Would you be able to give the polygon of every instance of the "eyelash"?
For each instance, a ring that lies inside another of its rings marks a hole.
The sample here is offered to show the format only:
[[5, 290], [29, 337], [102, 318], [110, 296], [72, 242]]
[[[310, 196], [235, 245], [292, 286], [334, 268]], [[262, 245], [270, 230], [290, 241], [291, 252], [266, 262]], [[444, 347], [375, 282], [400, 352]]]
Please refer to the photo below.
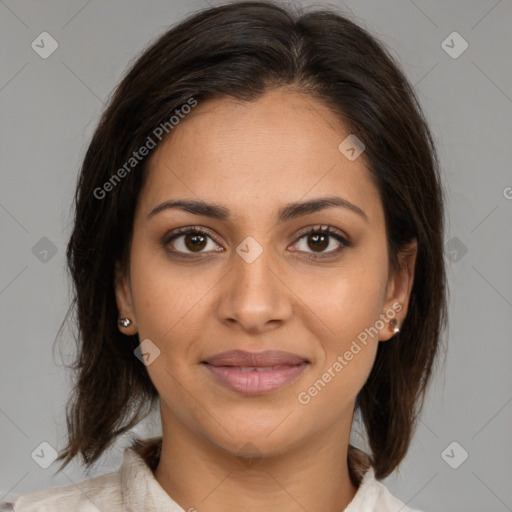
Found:
[[[180, 228], [165, 235], [162, 241], [162, 245], [167, 252], [174, 256], [186, 259], [197, 259], [203, 253], [185, 253], [167, 248], [170, 243], [181, 236], [192, 234], [202, 235], [211, 239], [217, 243], [209, 232], [200, 227], [192, 226]], [[331, 237], [337, 240], [342, 245], [338, 249], [324, 253], [327, 256], [322, 256], [320, 252], [317, 256], [311, 253], [306, 253], [306, 258], [315, 261], [326, 258], [330, 258], [334, 255], [339, 253], [345, 248], [351, 246], [350, 242], [336, 231], [329, 226], [323, 227], [315, 227], [299, 235], [297, 241], [311, 235], [322, 235]]]

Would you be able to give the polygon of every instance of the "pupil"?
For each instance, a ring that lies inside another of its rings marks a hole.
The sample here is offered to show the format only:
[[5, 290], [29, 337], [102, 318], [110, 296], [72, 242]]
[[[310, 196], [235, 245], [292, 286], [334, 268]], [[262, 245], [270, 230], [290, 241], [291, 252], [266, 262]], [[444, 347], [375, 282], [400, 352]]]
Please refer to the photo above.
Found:
[[[318, 234], [316, 235], [311, 235], [311, 238], [315, 241], [313, 242], [314, 246], [311, 248], [321, 249], [321, 250], [325, 249], [328, 245], [328, 241], [326, 245], [327, 237], [324, 235]], [[320, 242], [319, 244], [319, 239], [324, 239]]]
[[205, 244], [205, 236], [198, 234], [189, 235], [191, 234], [185, 236], [185, 243], [188, 249], [193, 250], [200, 249], [204, 248]]

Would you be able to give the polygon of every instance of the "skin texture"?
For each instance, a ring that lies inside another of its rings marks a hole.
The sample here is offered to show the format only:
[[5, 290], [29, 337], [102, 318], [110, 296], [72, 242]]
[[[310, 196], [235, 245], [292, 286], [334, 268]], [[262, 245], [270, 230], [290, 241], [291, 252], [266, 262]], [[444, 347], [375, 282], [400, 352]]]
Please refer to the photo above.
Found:
[[[299, 402], [298, 394], [308, 390], [351, 345], [358, 335], [399, 303], [402, 310], [395, 315], [401, 324], [405, 317], [413, 279], [417, 245], [413, 243], [403, 255], [404, 271], [392, 271], [388, 264], [384, 211], [377, 190], [363, 155], [351, 162], [337, 148], [349, 134], [340, 119], [319, 101], [300, 93], [282, 89], [272, 90], [250, 104], [224, 98], [199, 104], [151, 157], [149, 175], [137, 204], [129, 268], [116, 273], [115, 290], [120, 317], [129, 317], [134, 324], [120, 330], [129, 336], [138, 332], [141, 341], [149, 338], [162, 352], [146, 369], [159, 393], [163, 435], [162, 457], [154, 475], [163, 488], [186, 510], [194, 508], [203, 512], [255, 511], [344, 510], [357, 491], [350, 481], [346, 459], [355, 401], [371, 370], [379, 342], [392, 342], [393, 331], [387, 322], [336, 376], [306, 405]], [[255, 396], [238, 393], [222, 386], [199, 363], [209, 356], [236, 348], [254, 352], [276, 348], [306, 357], [311, 362], [298, 379], [273, 392]], [[279, 223], [276, 212], [288, 203], [339, 195], [364, 210], [367, 219], [345, 207], [333, 207]], [[148, 218], [149, 212], [166, 200], [177, 199], [199, 199], [229, 208], [230, 221], [223, 221], [170, 208]], [[171, 231], [187, 226], [199, 226], [212, 234], [197, 253], [183, 235], [163, 247], [162, 239]], [[349, 247], [330, 237], [320, 249], [304, 233], [311, 228], [328, 226], [349, 240]], [[264, 250], [251, 264], [245, 261], [235, 250], [250, 235]], [[168, 252], [173, 249], [193, 255], [193, 259], [181, 259]], [[252, 451], [253, 460], [239, 456]]]

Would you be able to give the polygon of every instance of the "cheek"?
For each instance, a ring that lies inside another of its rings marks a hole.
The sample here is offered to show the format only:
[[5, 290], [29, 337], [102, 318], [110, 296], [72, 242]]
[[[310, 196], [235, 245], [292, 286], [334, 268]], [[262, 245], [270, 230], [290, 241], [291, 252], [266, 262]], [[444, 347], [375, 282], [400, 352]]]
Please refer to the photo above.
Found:
[[134, 253], [132, 260], [132, 287], [139, 337], [141, 341], [148, 339], [157, 347], [158, 356], [146, 368], [151, 379], [163, 400], [173, 405], [172, 409], [179, 410], [187, 403], [186, 394], [182, 393], [183, 388], [193, 390], [194, 384], [190, 371], [191, 365], [196, 364], [200, 348], [199, 343], [204, 337], [204, 321], [206, 302], [205, 297], [212, 285], [205, 276], [193, 276], [190, 271], [185, 272], [177, 266], [170, 265], [162, 256], [156, 256], [148, 251], [140, 251], [139, 255]]
[[334, 400], [336, 395], [340, 397], [354, 397], [365, 382], [373, 364], [378, 344], [377, 330], [375, 326], [381, 312], [382, 302], [377, 296], [379, 291], [373, 283], [357, 277], [353, 279], [344, 279], [333, 286], [328, 302], [324, 301], [323, 307], [320, 311], [322, 322], [315, 321], [311, 316], [310, 329], [318, 334], [322, 350], [318, 357], [318, 367], [316, 377], [322, 381], [319, 385], [329, 383], [332, 395], [327, 392], [323, 398], [328, 399], [329, 394]]
[[342, 265], [333, 272], [318, 272], [310, 278], [298, 277], [296, 283], [300, 286], [299, 293], [311, 314], [305, 316], [309, 329], [318, 333], [320, 339], [326, 340], [328, 345], [342, 349], [344, 344], [355, 338], [361, 331], [375, 324], [378, 319], [385, 301], [387, 280], [387, 268], [385, 255], [379, 259], [361, 252], [355, 252], [344, 260]]
[[314, 417], [316, 413], [324, 415], [326, 420], [333, 420], [343, 411], [347, 412], [353, 407], [355, 398], [368, 378], [374, 363], [379, 341], [376, 325], [382, 311], [385, 283], [386, 268], [382, 265], [377, 264], [370, 266], [361, 264], [345, 268], [342, 274], [330, 280], [329, 293], [317, 293], [310, 296], [310, 307], [316, 314], [308, 315], [308, 329], [315, 334], [320, 343], [317, 358], [315, 371], [298, 396], [299, 403], [306, 408], [307, 413]]
[[375, 358], [377, 347], [376, 343], [364, 345], [357, 342], [330, 355], [325, 366], [319, 370], [317, 374], [297, 395], [297, 402], [308, 420], [314, 421], [314, 418], [322, 417], [324, 423], [330, 424], [340, 416], [352, 414], [357, 396], [364, 385], [371, 371]]
[[332, 409], [333, 402], [339, 405], [335, 408], [339, 413], [339, 407], [349, 406], [364, 384], [372, 368], [378, 346], [378, 323], [384, 305], [388, 271], [386, 257], [376, 258], [374, 254], [383, 254], [375, 246], [372, 250], [355, 252], [344, 260], [344, 265], [325, 281], [326, 289], [319, 286], [323, 278], [317, 279], [315, 287], [310, 287], [314, 292], [308, 295], [308, 305], [315, 314], [306, 315], [309, 330], [315, 334], [320, 343], [317, 359], [318, 365], [310, 383], [310, 387], [302, 390], [305, 394], [304, 401], [314, 403], [320, 408]]
[[161, 344], [168, 344], [170, 340], [178, 342], [176, 333], [180, 332], [180, 338], [189, 338], [195, 329], [200, 330], [201, 322], [195, 320], [202, 309], [205, 297], [215, 283], [214, 275], [200, 270], [194, 271], [192, 266], [182, 266], [171, 263], [167, 257], [163, 248], [152, 246], [149, 241], [142, 238], [138, 241], [134, 240], [134, 248], [131, 259], [131, 277], [134, 307], [140, 337], [159, 340]]

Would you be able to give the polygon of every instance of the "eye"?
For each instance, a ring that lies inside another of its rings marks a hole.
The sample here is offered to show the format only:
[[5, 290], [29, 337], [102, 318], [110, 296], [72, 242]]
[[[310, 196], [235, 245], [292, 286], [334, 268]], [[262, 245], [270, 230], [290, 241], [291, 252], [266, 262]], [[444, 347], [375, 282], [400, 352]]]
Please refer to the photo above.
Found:
[[[162, 244], [166, 251], [177, 257], [184, 258], [195, 258], [199, 255], [212, 251], [217, 252], [225, 250], [217, 244], [211, 234], [203, 228], [192, 226], [177, 229], [167, 235], [162, 239]], [[301, 234], [297, 242], [293, 246], [296, 251], [306, 253], [306, 258], [314, 260], [331, 257], [341, 252], [345, 247], [349, 247], [350, 245], [346, 238], [337, 231], [328, 226], [321, 226], [309, 230]], [[308, 248], [312, 248], [312, 252], [308, 252]]]
[[[341, 252], [344, 248], [350, 246], [350, 244], [345, 237], [328, 226], [323, 227], [318, 227], [311, 229], [300, 236], [299, 242], [294, 245], [299, 251], [308, 253], [307, 258], [315, 260], [336, 255]], [[308, 248], [312, 248], [313, 252], [312, 253], [307, 250]], [[332, 250], [326, 250], [330, 248]]]
[[208, 232], [201, 228], [197, 227], [185, 227], [177, 230], [165, 236], [162, 242], [165, 249], [174, 255], [185, 258], [194, 257], [194, 253], [201, 254], [208, 251], [219, 251], [219, 247]]

